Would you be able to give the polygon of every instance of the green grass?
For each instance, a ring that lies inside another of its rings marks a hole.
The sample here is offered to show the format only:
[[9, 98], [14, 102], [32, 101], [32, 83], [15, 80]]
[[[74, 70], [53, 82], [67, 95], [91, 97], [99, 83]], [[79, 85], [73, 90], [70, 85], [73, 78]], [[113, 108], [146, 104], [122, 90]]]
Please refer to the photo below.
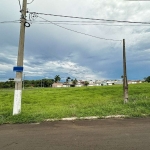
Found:
[[129, 102], [125, 105], [123, 101], [123, 97], [122, 86], [118, 85], [113, 86], [93, 87], [69, 88], [42, 88], [24, 89], [22, 97], [22, 110], [20, 115], [12, 116], [14, 94], [14, 90], [4, 89], [0, 89], [0, 124], [7, 123], [21, 123], [40, 122], [46, 119], [58, 119], [66, 117], [77, 117], [96, 116], [100, 117], [110, 115], [126, 115], [130, 117], [140, 117], [144, 115], [150, 116], [150, 84], [141, 84], [129, 85]]

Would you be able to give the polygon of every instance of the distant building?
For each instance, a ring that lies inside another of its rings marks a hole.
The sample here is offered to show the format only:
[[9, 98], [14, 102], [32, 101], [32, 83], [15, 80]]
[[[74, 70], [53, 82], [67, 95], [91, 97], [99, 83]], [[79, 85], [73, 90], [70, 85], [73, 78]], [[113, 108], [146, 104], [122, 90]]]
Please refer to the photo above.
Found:
[[56, 88], [63, 87], [63, 83], [53, 83], [52, 86], [54, 88]]
[[132, 80], [128, 80], [128, 84], [136, 84], [137, 82], [138, 81]]
[[74, 86], [76, 87], [80, 87], [85, 86], [81, 83], [78, 83]]
[[70, 87], [70, 84], [66, 82], [64, 82], [63, 85], [63, 87]]
[[117, 80], [113, 83], [116, 85], [124, 84], [123, 83], [123, 81], [121, 80]]
[[106, 81], [107, 85], [114, 85], [114, 81], [107, 81], [107, 83]]
[[133, 84], [142, 83], [142, 81], [140, 80], [128, 80], [128, 84]]
[[96, 86], [96, 84], [94, 83], [89, 83], [88, 86]]
[[[123, 84], [123, 81], [121, 80], [102, 80], [104, 81], [100, 80], [94, 80], [96, 81], [91, 80], [87, 82], [89, 82], [90, 83], [86, 86], [103, 86], [115, 85], [119, 85]], [[78, 80], [78, 81], [75, 86], [72, 81], [70, 81], [62, 83], [58, 82], [60, 83], [53, 83], [52, 86], [53, 88], [68, 87], [80, 87], [85, 86], [84, 83], [86, 82], [82, 80]], [[141, 83], [143, 82], [140, 80], [128, 80], [128, 84], [132, 84]]]
[[95, 82], [95, 86], [102, 86], [103, 85], [103, 81], [100, 80], [96, 80]]

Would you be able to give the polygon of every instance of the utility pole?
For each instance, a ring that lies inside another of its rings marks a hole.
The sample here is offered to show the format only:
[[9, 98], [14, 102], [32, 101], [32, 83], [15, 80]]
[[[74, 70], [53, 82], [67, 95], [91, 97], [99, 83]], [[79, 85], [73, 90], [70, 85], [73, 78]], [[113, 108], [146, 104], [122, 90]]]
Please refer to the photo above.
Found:
[[42, 87], [42, 78], [41, 80], [41, 89]]
[[[20, 33], [20, 37], [18, 51], [17, 66], [18, 67], [23, 67], [24, 50], [25, 32], [25, 29], [26, 17], [27, 1], [28, 0], [23, 0], [22, 10], [20, 11], [21, 13], [21, 20]], [[16, 77], [17, 81], [16, 79], [15, 84], [14, 101], [13, 110], [13, 115], [17, 115], [17, 114], [21, 113], [21, 107], [22, 91], [22, 77], [23, 73], [22, 71], [20, 72], [16, 72]]]
[[125, 39], [123, 39], [123, 89], [124, 99], [124, 103], [127, 103], [128, 101], [128, 83], [127, 78], [126, 65], [126, 58], [125, 45]]

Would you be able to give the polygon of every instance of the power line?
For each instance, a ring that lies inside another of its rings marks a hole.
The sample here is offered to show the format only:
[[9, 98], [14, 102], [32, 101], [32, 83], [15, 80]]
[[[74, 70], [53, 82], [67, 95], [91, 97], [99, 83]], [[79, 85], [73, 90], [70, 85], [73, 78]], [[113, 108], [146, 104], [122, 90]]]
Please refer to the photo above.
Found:
[[46, 15], [58, 17], [70, 18], [79, 19], [94, 20], [104, 21], [111, 22], [127, 23], [131, 23], [146, 24], [150, 24], [150, 22], [139, 22], [127, 21], [121, 20], [123, 21], [119, 20], [115, 20], [103, 19], [89, 18], [85, 17], [80, 17], [70, 16], [62, 15], [50, 14], [42, 13], [34, 12], [30, 12], [28, 11], [29, 14], [34, 15], [32, 14], [41, 15]]
[[[50, 22], [44, 21], [34, 21], [31, 23], [40, 24], [51, 24], [51, 22], [56, 22], [54, 23], [65, 25], [92, 25], [99, 26], [100, 25], [105, 26], [145, 26], [149, 27], [150, 25], [146, 24], [148, 25], [145, 24], [145, 25], [138, 24], [138, 25], [137, 24], [133, 25], [127, 25], [113, 24], [108, 24], [108, 22], [102, 22], [104, 23], [92, 21], [53, 21], [53, 20]], [[0, 22], [1, 23], [20, 23], [20, 20], [16, 20], [12, 21], [4, 21]], [[28, 21], [30, 21], [29, 19]]]
[[54, 25], [67, 30], [70, 31], [80, 34], [88, 36], [99, 39], [104, 40], [118, 41], [119, 41], [119, 42], [123, 40], [117, 40], [104, 38], [99, 37], [88, 34], [77, 31], [64, 27], [52, 22], [41, 17], [38, 18], [40, 18], [48, 22], [49, 22]]
[[21, 5], [20, 0], [18, 0], [20, 8], [21, 11]]
[[[54, 22], [58, 24], [67, 25], [96, 25], [111, 26], [148, 26], [149, 28], [150, 25], [140, 25], [142, 24], [138, 25], [140, 24], [136, 25], [138, 24], [132, 25], [126, 25], [114, 24], [110, 24], [106, 23], [108, 24], [103, 24], [98, 22], [94, 22], [96, 23], [92, 22], [91, 23], [89, 22], [90, 23], [86, 22], [88, 23], [85, 22], [81, 23], [83, 22], [79, 23], [81, 22], [77, 23], [79, 22], [75, 23], [73, 23], [77, 21], [75, 21], [71, 22], [73, 21], [50, 21], [53, 22]], [[35, 21], [31, 23], [42, 24], [52, 24], [49, 22], [45, 21]]]
[[1, 24], [6, 23], [20, 23], [20, 20], [15, 20], [13, 21], [4, 21], [0, 22]]
[[29, 3], [26, 4], [30, 4], [34, 2], [34, 0], [33, 0]]
[[[109, 22], [104, 22], [92, 21], [64, 21], [60, 20], [58, 21], [54, 20], [56, 21], [50, 20], [53, 22], [69, 22], [73, 23], [71, 22], [80, 23], [107, 23]], [[40, 22], [47, 22], [45, 21], [37, 21]], [[36, 21], [35, 20], [35, 22], [36, 22]]]

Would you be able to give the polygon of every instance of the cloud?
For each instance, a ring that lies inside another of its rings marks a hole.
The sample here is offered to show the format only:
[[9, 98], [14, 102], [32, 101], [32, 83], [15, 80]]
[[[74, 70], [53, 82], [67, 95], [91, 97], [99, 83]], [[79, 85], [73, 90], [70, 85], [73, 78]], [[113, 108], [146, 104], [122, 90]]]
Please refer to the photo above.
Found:
[[[37, 24], [35, 21], [42, 21], [39, 17], [31, 24], [31, 28], [26, 28], [24, 58], [24, 66], [26, 78], [31, 79], [45, 78], [46, 77], [53, 78], [57, 73], [64, 79], [69, 76], [73, 78], [82, 79], [119, 79], [123, 72], [122, 63], [122, 42], [107, 41], [94, 38], [72, 32], [51, 24]], [[86, 17], [107, 19], [116, 20], [122, 20], [137, 21], [150, 22], [148, 17], [150, 12], [150, 2], [143, 2], [135, 1], [135, 2], [112, 0], [103, 1], [95, 0], [87, 0], [83, 1], [75, 0], [50, 0], [52, 1], [43, 0], [41, 1], [34, 1], [32, 4], [28, 5], [28, 10], [32, 11], [65, 15]], [[138, 24], [139, 25], [124, 23], [114, 23], [112, 22], [108, 23], [101, 21], [99, 25], [70, 25], [58, 24], [63, 27], [80, 32], [104, 38], [121, 40], [126, 39], [127, 66], [128, 74], [128, 79], [142, 79], [149, 74], [148, 70], [150, 69], [149, 55], [150, 43], [149, 45], [150, 31], [149, 26]], [[20, 28], [20, 24], [14, 23], [8, 24], [0, 24], [0, 79], [4, 78], [4, 76], [11, 77], [15, 76], [15, 74], [12, 70], [13, 66], [16, 66]], [[1, 9], [0, 12], [0, 21], [19, 20], [20, 16], [18, 2], [10, 2], [10, 6], [6, 1], [2, 0], [0, 2]], [[52, 21], [82, 21], [84, 20], [46, 16], [40, 16], [47, 20]], [[28, 13], [27, 18], [28, 20]]]

